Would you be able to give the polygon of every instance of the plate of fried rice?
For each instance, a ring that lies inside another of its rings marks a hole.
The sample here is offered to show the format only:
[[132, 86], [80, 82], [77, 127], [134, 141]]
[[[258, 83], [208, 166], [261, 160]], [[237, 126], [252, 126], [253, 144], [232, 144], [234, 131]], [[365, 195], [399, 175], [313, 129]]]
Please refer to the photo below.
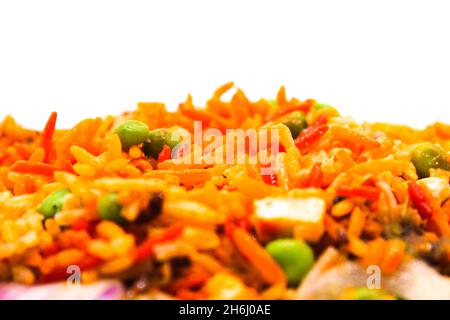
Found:
[[[283, 86], [274, 99], [262, 98], [253, 102], [231, 82], [216, 90], [204, 106], [194, 106], [191, 95], [174, 111], [168, 111], [163, 103], [138, 103], [136, 110], [100, 118], [84, 119], [70, 129], [57, 127], [57, 112], [52, 113], [41, 131], [24, 128], [8, 115], [0, 124], [0, 299], [173, 299], [206, 300], [343, 299], [347, 300], [450, 299], [450, 124], [435, 123], [422, 130], [382, 123], [356, 123], [351, 117], [343, 116], [333, 106], [310, 99], [304, 101], [287, 97]], [[231, 89], [231, 99], [224, 99]]]

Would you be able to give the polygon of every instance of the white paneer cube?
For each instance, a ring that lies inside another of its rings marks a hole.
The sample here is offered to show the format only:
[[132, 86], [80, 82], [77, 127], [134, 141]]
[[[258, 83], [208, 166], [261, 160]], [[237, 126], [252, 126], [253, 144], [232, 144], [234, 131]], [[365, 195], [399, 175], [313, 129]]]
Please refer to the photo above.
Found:
[[436, 177], [430, 177], [428, 178], [421, 179], [417, 182], [421, 185], [425, 187], [430, 191], [434, 198], [438, 199], [440, 204], [441, 203], [450, 197], [450, 188], [448, 180], [444, 178]]
[[295, 228], [302, 228], [302, 230], [308, 230], [308, 234], [314, 234], [320, 236], [323, 231], [324, 225], [324, 218], [326, 210], [326, 204], [323, 198], [317, 197], [293, 198], [284, 198], [268, 197], [254, 201], [255, 213], [254, 217], [256, 224], [257, 230], [262, 237], [278, 236], [284, 234], [292, 234]]
[[302, 223], [307, 222], [314, 223], [322, 220], [325, 212], [326, 205], [324, 200], [318, 197], [304, 198], [274, 198], [268, 197], [255, 201], [256, 216], [267, 221], [272, 220], [283, 220], [290, 221], [294, 224], [299, 222]]

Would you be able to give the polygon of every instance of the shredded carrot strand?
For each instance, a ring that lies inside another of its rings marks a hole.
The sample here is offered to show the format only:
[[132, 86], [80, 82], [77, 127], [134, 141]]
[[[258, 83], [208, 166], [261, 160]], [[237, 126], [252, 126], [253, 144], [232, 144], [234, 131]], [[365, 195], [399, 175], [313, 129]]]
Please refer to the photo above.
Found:
[[235, 228], [233, 232], [233, 242], [244, 257], [248, 259], [251, 264], [255, 267], [265, 281], [272, 284], [277, 283], [286, 283], [286, 277], [281, 267], [277, 264], [266, 250], [253, 238], [247, 232], [240, 228]]
[[406, 245], [404, 241], [396, 239], [391, 239], [393, 240], [388, 240], [387, 247], [380, 263], [380, 267], [385, 274], [389, 274], [394, 272], [399, 267], [402, 262], [404, 258], [405, 254]]
[[12, 171], [23, 173], [37, 174], [42, 175], [49, 176], [53, 176], [53, 172], [60, 170], [58, 167], [49, 164], [36, 162], [31, 162], [27, 161], [19, 160], [10, 167]]
[[52, 140], [55, 129], [56, 122], [57, 118], [57, 114], [56, 112], [52, 112], [48, 120], [42, 133], [41, 144], [41, 145], [45, 152], [45, 155], [44, 162], [48, 162], [52, 149]]
[[358, 145], [365, 148], [376, 148], [380, 146], [380, 145], [376, 140], [371, 138], [356, 131], [342, 126], [333, 126], [330, 130], [330, 135], [332, 139], [337, 140], [348, 142], [354, 145]]

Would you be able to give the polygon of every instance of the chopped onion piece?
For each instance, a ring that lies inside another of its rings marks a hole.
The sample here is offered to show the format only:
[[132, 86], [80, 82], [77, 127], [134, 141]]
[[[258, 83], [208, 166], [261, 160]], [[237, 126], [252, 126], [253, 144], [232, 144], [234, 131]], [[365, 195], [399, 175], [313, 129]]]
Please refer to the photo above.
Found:
[[28, 286], [14, 283], [0, 284], [0, 300], [111, 300], [120, 299], [124, 293], [124, 289], [122, 285], [119, 281], [105, 280], [91, 284], [81, 285], [66, 285], [66, 283], [59, 283], [38, 285]]

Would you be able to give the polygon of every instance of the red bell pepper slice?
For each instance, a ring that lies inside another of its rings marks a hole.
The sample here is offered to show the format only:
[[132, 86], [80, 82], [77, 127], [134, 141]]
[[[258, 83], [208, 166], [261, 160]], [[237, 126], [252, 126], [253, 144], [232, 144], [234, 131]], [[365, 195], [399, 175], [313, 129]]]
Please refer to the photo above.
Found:
[[425, 193], [421, 187], [420, 185], [413, 181], [411, 181], [408, 185], [408, 192], [411, 199], [411, 200], [417, 209], [421, 217], [425, 219], [428, 219], [432, 217], [433, 213], [432, 205], [431, 204], [428, 200]]
[[300, 183], [299, 187], [303, 187], [304, 188], [308, 187], [319, 188], [322, 186], [323, 174], [323, 173], [321, 169], [321, 163], [319, 162], [320, 163], [315, 163], [311, 169], [311, 170], [307, 177], [302, 181], [300, 181]]
[[165, 145], [164, 145], [162, 150], [158, 155], [158, 162], [162, 162], [166, 160], [170, 160], [171, 158], [171, 148], [169, 146]]
[[[261, 172], [261, 177], [264, 182], [265, 183], [269, 185], [276, 186], [278, 186], [278, 180], [276, 174], [277, 173], [263, 174]], [[262, 169], [264, 168], [268, 168], [272, 165], [270, 163], [266, 165], [260, 165], [261, 170]]]
[[278, 182], [276, 174], [263, 174], [261, 176], [264, 182], [269, 185], [276, 186], [278, 185]]
[[328, 118], [325, 114], [322, 114], [312, 125], [302, 131], [299, 135], [294, 141], [296, 146], [300, 151], [304, 152], [316, 142], [328, 131], [329, 127], [330, 126], [326, 125]]
[[88, 231], [89, 227], [89, 223], [85, 218], [81, 217], [79, 218], [77, 218], [72, 225], [72, 229], [78, 231], [83, 230]]
[[326, 114], [321, 114], [314, 122], [312, 125], [315, 126], [326, 125], [328, 122], [328, 115]]

